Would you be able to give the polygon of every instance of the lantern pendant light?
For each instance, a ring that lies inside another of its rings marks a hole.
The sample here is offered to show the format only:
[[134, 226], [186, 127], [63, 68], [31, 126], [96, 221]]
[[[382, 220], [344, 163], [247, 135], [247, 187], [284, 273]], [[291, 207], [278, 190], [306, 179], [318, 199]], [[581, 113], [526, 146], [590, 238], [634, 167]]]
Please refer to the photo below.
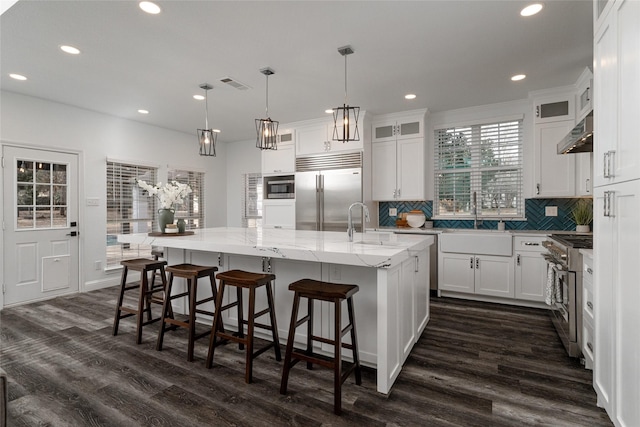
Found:
[[347, 88], [347, 56], [355, 52], [350, 46], [345, 46], [338, 48], [339, 53], [344, 56], [345, 62], [345, 98], [343, 106], [334, 108], [333, 113], [334, 121], [333, 140], [342, 142], [359, 141], [359, 136], [358, 123], [360, 107], [351, 107], [348, 105]]
[[199, 145], [199, 154], [202, 156], [216, 156], [215, 148], [218, 130], [216, 129], [210, 129], [208, 123], [208, 91], [214, 87], [206, 83], [199, 86], [205, 90], [205, 129], [198, 129], [197, 133]]
[[268, 113], [268, 80], [269, 76], [274, 74], [273, 70], [269, 68], [264, 68], [259, 71], [266, 76], [266, 101], [265, 116], [268, 118], [262, 119], [255, 119], [256, 129], [257, 134], [256, 147], [262, 150], [270, 149], [275, 150], [277, 149], [277, 135], [279, 122], [271, 120]]

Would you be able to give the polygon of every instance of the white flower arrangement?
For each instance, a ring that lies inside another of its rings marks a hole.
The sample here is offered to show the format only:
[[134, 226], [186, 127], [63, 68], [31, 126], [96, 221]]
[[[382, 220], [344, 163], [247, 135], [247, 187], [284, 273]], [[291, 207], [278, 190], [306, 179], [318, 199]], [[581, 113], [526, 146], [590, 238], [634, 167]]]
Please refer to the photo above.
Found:
[[161, 209], [170, 209], [174, 208], [174, 205], [179, 205], [183, 203], [185, 198], [193, 191], [188, 184], [183, 184], [176, 181], [168, 182], [164, 185], [160, 182], [153, 186], [142, 180], [137, 181], [138, 186], [142, 188], [148, 192], [149, 196], [154, 196], [159, 200]]

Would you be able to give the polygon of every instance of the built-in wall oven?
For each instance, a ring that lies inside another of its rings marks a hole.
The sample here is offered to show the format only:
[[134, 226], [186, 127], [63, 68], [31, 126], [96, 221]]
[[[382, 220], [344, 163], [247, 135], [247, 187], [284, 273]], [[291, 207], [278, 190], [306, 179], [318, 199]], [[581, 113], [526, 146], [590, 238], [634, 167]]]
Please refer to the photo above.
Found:
[[548, 267], [546, 303], [551, 307], [550, 313], [552, 321], [567, 352], [572, 357], [581, 357], [582, 327], [582, 256], [578, 249], [587, 248], [592, 248], [592, 235], [564, 234], [552, 234], [542, 245], [548, 250], [541, 255], [546, 259]]
[[284, 176], [272, 176], [264, 177], [264, 195], [265, 199], [291, 199], [295, 198], [295, 179], [294, 175], [286, 175]]

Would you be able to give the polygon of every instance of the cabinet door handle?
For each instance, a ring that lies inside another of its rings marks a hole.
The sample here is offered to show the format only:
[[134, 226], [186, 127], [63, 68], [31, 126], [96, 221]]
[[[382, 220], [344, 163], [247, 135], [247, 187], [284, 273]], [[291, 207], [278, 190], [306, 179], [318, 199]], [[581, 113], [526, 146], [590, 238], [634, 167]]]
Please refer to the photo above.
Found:
[[590, 87], [587, 87], [586, 90], [586, 100], [588, 103], [591, 99], [590, 98]]
[[588, 177], [585, 181], [585, 193], [590, 193], [590, 180]]
[[397, 189], [397, 196], [398, 198], [401, 197], [401, 189]]
[[591, 343], [589, 342], [587, 342], [587, 346], [592, 353], [593, 353], [593, 347]]
[[475, 268], [478, 269], [479, 269], [479, 257], [476, 257], [475, 262]]
[[540, 183], [536, 184], [536, 195], [539, 195], [540, 193], [540, 184], [538, 184]]
[[415, 256], [415, 268], [414, 272], [419, 272], [419, 257], [417, 256]]
[[516, 262], [517, 260], [517, 265], [520, 266], [521, 262], [521, 256], [519, 253], [517, 256]]
[[396, 198], [397, 190], [398, 189], [394, 189], [393, 192], [393, 196], [394, 200]]
[[472, 257], [470, 257], [470, 268], [473, 269], [474, 267], [474, 258]]
[[536, 113], [535, 113], [538, 118], [540, 117], [540, 106], [536, 106]]
[[589, 309], [593, 310], [593, 306], [592, 302], [589, 301], [588, 300], [587, 305]]
[[593, 270], [592, 269], [588, 267], [587, 269], [587, 273], [591, 275], [593, 274]]

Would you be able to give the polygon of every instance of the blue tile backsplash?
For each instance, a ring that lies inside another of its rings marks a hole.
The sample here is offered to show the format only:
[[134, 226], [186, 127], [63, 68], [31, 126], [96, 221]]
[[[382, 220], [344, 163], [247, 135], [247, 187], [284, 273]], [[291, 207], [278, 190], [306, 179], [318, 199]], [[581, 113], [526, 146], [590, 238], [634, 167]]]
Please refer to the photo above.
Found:
[[[525, 213], [526, 221], [505, 221], [505, 229], [510, 230], [561, 230], [570, 231], [575, 230], [575, 224], [571, 217], [570, 213], [575, 204], [581, 199], [578, 198], [564, 198], [560, 199], [525, 199]], [[399, 214], [413, 210], [421, 210], [428, 217], [432, 217], [433, 205], [432, 201], [420, 201], [416, 202], [379, 202], [379, 226], [395, 226], [396, 217], [389, 217], [389, 208], [396, 208]], [[434, 220], [434, 228], [473, 228], [473, 220]], [[545, 216], [545, 206], [558, 206], [558, 217], [549, 217]], [[497, 220], [484, 220], [479, 229], [497, 229]]]

